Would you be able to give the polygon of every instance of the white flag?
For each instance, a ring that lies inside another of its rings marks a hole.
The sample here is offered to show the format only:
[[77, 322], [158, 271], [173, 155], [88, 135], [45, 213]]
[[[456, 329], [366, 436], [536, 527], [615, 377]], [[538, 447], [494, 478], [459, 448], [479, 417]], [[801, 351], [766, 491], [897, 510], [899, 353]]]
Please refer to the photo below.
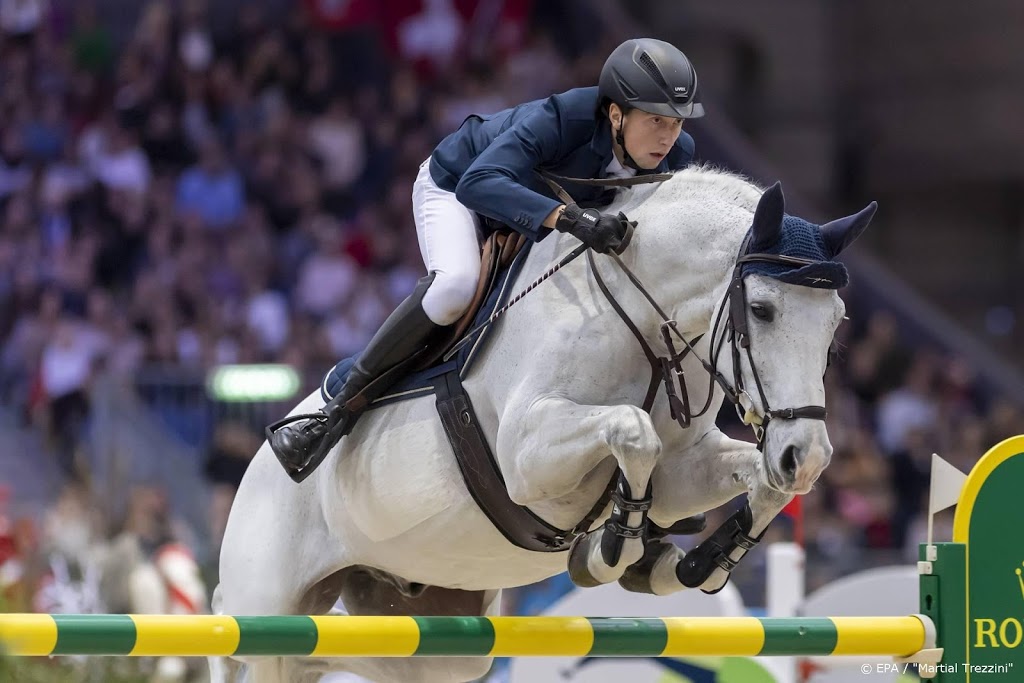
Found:
[[934, 514], [957, 503], [962, 489], [967, 476], [955, 467], [936, 454], [933, 454], [931, 464], [931, 476], [929, 506], [929, 515]]

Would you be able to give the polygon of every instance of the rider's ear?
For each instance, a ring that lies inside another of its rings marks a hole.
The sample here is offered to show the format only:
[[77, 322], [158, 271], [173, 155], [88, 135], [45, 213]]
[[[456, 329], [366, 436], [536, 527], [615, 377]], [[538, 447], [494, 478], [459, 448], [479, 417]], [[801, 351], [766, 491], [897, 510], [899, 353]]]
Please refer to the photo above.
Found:
[[613, 128], [614, 129], [621, 125], [622, 117], [623, 116], [621, 108], [614, 102], [609, 104], [608, 112], [608, 116]]
[[872, 201], [869, 205], [856, 214], [831, 221], [821, 226], [822, 237], [830, 257], [834, 258], [855, 240], [868, 226], [877, 209], [877, 202]]
[[773, 186], [767, 189], [759, 200], [754, 216], [751, 229], [752, 233], [752, 246], [767, 246], [775, 243], [780, 237], [785, 208], [785, 200], [780, 181], [776, 182]]

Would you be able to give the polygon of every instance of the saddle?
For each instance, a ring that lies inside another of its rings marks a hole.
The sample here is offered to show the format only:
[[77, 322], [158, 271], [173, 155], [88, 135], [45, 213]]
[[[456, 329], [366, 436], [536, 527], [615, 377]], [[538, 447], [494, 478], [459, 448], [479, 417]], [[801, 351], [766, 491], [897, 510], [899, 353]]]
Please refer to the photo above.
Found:
[[[458, 321], [442, 330], [421, 350], [368, 385], [351, 403], [360, 413], [399, 401], [426, 395], [433, 392], [434, 379], [441, 374], [456, 368], [464, 377], [475, 355], [472, 347], [462, 347], [452, 360], [443, 360], [473, 325], [480, 326], [507, 297], [529, 250], [530, 241], [522, 234], [506, 229], [492, 234], [482, 243], [480, 273], [476, 291], [468, 308]], [[321, 384], [321, 395], [325, 402], [330, 400], [342, 386], [357, 357], [350, 357], [339, 362], [326, 374]], [[488, 327], [475, 336], [475, 348], [488, 334]]]
[[482, 244], [480, 274], [476, 291], [468, 309], [456, 323], [448, 328], [422, 352], [422, 357], [411, 370], [420, 371], [429, 368], [445, 355], [473, 325], [499, 280], [499, 276], [509, 268], [528, 240], [523, 234], [508, 229], [491, 233]]

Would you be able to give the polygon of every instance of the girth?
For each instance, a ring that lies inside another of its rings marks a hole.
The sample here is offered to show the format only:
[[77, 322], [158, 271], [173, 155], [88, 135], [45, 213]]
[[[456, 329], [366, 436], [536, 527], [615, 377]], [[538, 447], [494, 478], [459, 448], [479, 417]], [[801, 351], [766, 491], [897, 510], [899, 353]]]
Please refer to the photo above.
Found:
[[457, 370], [440, 376], [435, 384], [436, 404], [439, 416], [468, 490], [480, 509], [509, 542], [523, 549], [539, 552], [566, 552], [576, 537], [587, 532], [609, 503], [615, 481], [614, 477], [586, 516], [571, 530], [558, 529], [531, 512], [527, 507], [516, 504], [510, 497], [498, 464], [489, 447], [469, 397], [465, 391]]

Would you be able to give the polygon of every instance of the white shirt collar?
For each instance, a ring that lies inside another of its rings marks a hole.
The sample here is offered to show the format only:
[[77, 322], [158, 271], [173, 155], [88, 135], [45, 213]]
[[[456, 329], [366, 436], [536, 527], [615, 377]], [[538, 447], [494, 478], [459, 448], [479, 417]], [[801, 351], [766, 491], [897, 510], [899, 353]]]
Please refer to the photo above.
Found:
[[606, 173], [608, 177], [618, 177], [622, 178], [635, 176], [637, 172], [636, 169], [624, 167], [618, 160], [616, 156], [613, 154], [610, 162], [606, 168]]

